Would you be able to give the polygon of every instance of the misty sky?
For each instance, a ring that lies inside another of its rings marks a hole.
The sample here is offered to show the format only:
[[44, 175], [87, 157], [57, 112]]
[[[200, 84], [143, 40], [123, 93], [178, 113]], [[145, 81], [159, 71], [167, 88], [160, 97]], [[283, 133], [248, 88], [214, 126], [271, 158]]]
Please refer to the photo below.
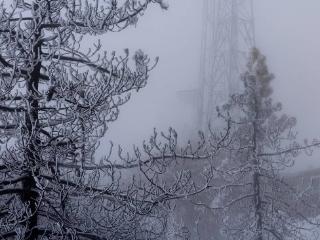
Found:
[[[164, 11], [157, 7], [151, 7], [140, 20], [136, 26], [119, 33], [111, 33], [102, 39], [105, 47], [111, 50], [122, 51], [125, 47], [133, 51], [140, 48], [153, 57], [160, 56], [160, 61], [155, 70], [151, 72], [148, 86], [132, 96], [131, 101], [122, 107], [119, 119], [110, 126], [107, 138], [128, 147], [132, 144], [138, 145], [152, 133], [154, 126], [161, 130], [165, 130], [170, 126], [175, 127], [181, 135], [185, 137], [185, 129], [192, 128], [194, 115], [190, 105], [182, 104], [177, 95], [178, 91], [197, 88], [199, 79], [200, 50], [202, 23], [202, 0], [171, 0], [169, 11]], [[320, 113], [318, 106], [320, 99], [320, 45], [320, 0], [255, 0], [255, 10], [256, 42], [262, 53], [266, 55], [270, 71], [274, 73], [277, 78], [273, 81], [274, 99], [283, 102], [284, 111], [298, 119], [297, 129], [301, 138], [320, 137]], [[314, 156], [311, 161], [301, 157], [299, 168], [309, 168], [316, 164], [318, 156]]]

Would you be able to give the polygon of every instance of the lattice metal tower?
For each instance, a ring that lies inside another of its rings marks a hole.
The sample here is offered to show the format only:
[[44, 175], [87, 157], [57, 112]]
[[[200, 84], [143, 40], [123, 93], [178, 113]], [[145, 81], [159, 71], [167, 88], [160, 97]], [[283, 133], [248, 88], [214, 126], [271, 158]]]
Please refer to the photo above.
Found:
[[253, 0], [204, 0], [203, 13], [203, 26], [202, 51], [200, 72], [201, 76], [200, 95], [200, 128], [205, 131], [209, 123], [216, 117], [216, 106], [225, 103], [230, 95], [240, 90], [241, 86], [240, 75], [243, 71], [247, 60], [247, 56], [249, 51], [255, 44], [253, 5]]

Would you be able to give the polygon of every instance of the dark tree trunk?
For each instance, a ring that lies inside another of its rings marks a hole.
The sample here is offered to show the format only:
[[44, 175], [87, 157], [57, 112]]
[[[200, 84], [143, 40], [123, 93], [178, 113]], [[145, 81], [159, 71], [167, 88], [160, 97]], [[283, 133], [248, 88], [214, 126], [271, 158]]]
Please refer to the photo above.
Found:
[[258, 157], [259, 147], [258, 143], [260, 139], [259, 139], [258, 135], [259, 121], [259, 115], [260, 107], [258, 101], [258, 97], [255, 91], [254, 94], [254, 107], [255, 117], [253, 123], [253, 162], [254, 170], [252, 178], [253, 176], [253, 180], [254, 202], [254, 206], [256, 221], [256, 232], [257, 236], [256, 236], [255, 240], [263, 240], [263, 217], [262, 210], [261, 187], [260, 177], [259, 166], [259, 161]]
[[261, 194], [260, 183], [260, 177], [258, 172], [255, 172], [253, 175], [253, 180], [254, 196], [255, 194], [254, 201], [255, 208], [256, 224], [256, 229], [257, 235], [256, 240], [263, 240], [263, 236], [262, 232], [263, 232], [262, 212], [261, 213], [262, 208], [262, 204], [261, 197], [260, 192]]
[[[37, 240], [39, 236], [38, 225], [38, 216], [37, 212], [39, 197], [39, 195], [35, 179], [39, 173], [39, 164], [40, 160], [39, 145], [40, 141], [39, 134], [39, 115], [38, 111], [39, 105], [38, 95], [41, 66], [41, 62], [39, 61], [41, 48], [39, 42], [40, 36], [40, 32], [35, 31], [34, 37], [33, 56], [33, 62], [29, 63], [31, 64], [32, 71], [29, 78], [26, 78], [26, 85], [28, 98], [27, 103], [29, 106], [25, 116], [26, 132], [24, 138], [27, 142], [25, 152], [25, 164], [28, 170], [26, 180], [23, 181], [22, 185], [24, 192], [22, 198], [22, 200], [30, 214], [25, 223], [26, 231], [24, 238], [24, 240]], [[38, 19], [35, 20], [35, 29], [39, 23]], [[35, 12], [38, 8], [36, 3], [34, 7]]]

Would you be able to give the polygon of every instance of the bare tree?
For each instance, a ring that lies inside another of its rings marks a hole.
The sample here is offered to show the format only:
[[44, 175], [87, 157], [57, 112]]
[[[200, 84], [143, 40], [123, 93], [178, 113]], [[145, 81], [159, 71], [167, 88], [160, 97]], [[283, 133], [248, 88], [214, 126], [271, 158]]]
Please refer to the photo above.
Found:
[[[125, 156], [119, 148], [120, 163], [111, 161], [111, 153], [98, 163], [94, 157], [100, 138], [105, 134], [108, 123], [116, 120], [119, 113], [119, 107], [129, 100], [131, 92], [143, 88], [154, 65], [142, 51], [136, 51], [131, 62], [128, 49], [120, 56], [102, 50], [99, 40], [86, 50], [83, 45], [92, 36], [99, 36], [108, 32], [121, 31], [136, 22], [150, 4], [158, 4], [163, 8], [168, 7], [160, 0], [128, 0], [124, 1], [110, 0], [16, 0], [11, 2], [2, 1], [0, 7], [0, 136], [2, 147], [0, 157], [0, 239], [23, 239], [27, 240], [44, 239], [153, 239], [160, 237], [165, 227], [166, 219], [164, 208], [169, 200], [200, 192], [207, 188], [212, 175], [209, 170], [205, 176], [205, 184], [201, 187], [195, 186], [188, 171], [183, 170], [172, 177], [169, 183], [161, 179], [169, 165], [180, 157], [192, 159], [198, 156], [204, 144], [200, 143], [196, 149], [188, 147], [178, 154], [177, 137], [174, 131], [170, 130], [168, 135], [161, 135], [165, 142], [160, 144], [156, 133], [141, 150], [135, 148], [134, 157]], [[142, 173], [140, 177], [122, 177], [134, 168], [139, 168]]]
[[284, 170], [294, 164], [294, 159], [301, 150], [307, 150], [314, 146], [318, 146], [320, 142], [316, 141], [309, 144], [297, 144], [296, 139], [296, 133], [294, 129], [296, 119], [280, 113], [282, 105], [278, 103], [274, 104], [271, 97], [272, 91], [270, 85], [273, 75], [269, 73], [264, 56], [260, 54], [259, 49], [253, 49], [247, 66], [247, 70], [242, 77], [244, 88], [243, 93], [233, 95], [227, 104], [218, 110], [219, 117], [231, 124], [228, 147], [224, 149], [225, 159], [219, 169], [224, 181], [219, 192], [220, 200], [210, 207], [214, 209], [223, 209], [225, 229], [225, 235], [230, 239], [260, 240], [273, 239], [281, 240], [288, 239], [304, 239], [302, 229], [304, 221], [314, 224], [318, 224], [308, 219], [308, 211], [314, 211], [316, 205], [310, 205], [305, 202], [306, 198], [286, 182], [282, 176]]

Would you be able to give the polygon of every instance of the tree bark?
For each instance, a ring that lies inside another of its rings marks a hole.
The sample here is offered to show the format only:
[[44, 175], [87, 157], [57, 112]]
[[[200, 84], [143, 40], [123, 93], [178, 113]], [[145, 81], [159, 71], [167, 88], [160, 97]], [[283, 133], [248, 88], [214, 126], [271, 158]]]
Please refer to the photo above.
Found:
[[[36, 191], [37, 187], [36, 185], [35, 176], [39, 175], [39, 168], [40, 156], [38, 147], [40, 142], [39, 135], [39, 116], [38, 112], [39, 104], [38, 95], [40, 75], [41, 66], [41, 62], [39, 61], [41, 48], [39, 39], [41, 34], [36, 29], [33, 41], [34, 45], [32, 50], [33, 52], [33, 58], [30, 66], [32, 70], [30, 77], [26, 77], [27, 98], [28, 110], [25, 116], [25, 122], [27, 130], [25, 138], [27, 143], [25, 151], [25, 160], [28, 167], [27, 177], [22, 184], [23, 191], [22, 201], [25, 205], [27, 213], [25, 225], [26, 230], [25, 233], [24, 240], [37, 240], [39, 236], [38, 227], [38, 217], [37, 210], [39, 197], [39, 193]], [[39, 19], [35, 20], [35, 29], [40, 22]], [[34, 11], [36, 12], [38, 8], [38, 4], [34, 4]]]
[[262, 208], [261, 193], [260, 176], [259, 167], [258, 150], [259, 148], [258, 143], [259, 139], [258, 138], [259, 112], [259, 108], [258, 97], [255, 91], [254, 92], [254, 109], [255, 115], [253, 123], [253, 172], [253, 181], [254, 201], [254, 205], [256, 221], [256, 233], [257, 235], [255, 239], [258, 240], [263, 240], [263, 223]]

